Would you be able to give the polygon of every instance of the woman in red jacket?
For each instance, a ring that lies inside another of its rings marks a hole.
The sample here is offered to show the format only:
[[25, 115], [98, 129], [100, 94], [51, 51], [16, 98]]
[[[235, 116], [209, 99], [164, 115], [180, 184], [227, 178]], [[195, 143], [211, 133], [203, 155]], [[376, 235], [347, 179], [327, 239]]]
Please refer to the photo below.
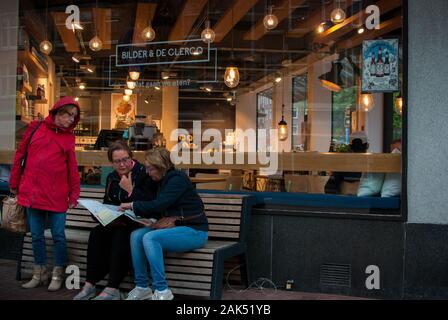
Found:
[[[18, 203], [27, 208], [27, 216], [32, 238], [34, 261], [33, 276], [30, 281], [22, 285], [23, 288], [32, 288], [48, 283], [48, 277], [46, 267], [46, 253], [44, 232], [46, 216], [50, 225], [54, 246], [54, 266], [49, 291], [55, 291], [61, 288], [63, 272], [67, 257], [65, 230], [66, 209], [76, 207], [80, 191], [80, 180], [75, 153], [75, 136], [73, 131], [80, 119], [80, 106], [72, 97], [65, 97], [57, 101], [46, 118], [43, 122], [35, 121], [30, 124], [16, 153], [10, 177], [10, 189], [12, 194], [17, 194]], [[26, 155], [26, 161], [23, 173], [21, 164]]]

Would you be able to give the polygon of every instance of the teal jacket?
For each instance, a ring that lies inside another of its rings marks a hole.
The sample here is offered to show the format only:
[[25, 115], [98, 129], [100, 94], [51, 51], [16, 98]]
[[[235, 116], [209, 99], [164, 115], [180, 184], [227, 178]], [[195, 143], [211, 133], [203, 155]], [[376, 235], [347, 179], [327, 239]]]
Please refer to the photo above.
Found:
[[204, 206], [202, 201], [187, 175], [180, 171], [173, 169], [169, 169], [159, 184], [159, 186], [155, 200], [149, 201], [133, 201], [133, 210], [136, 215], [148, 218], [154, 218], [159, 219], [163, 217], [176, 216], [182, 216], [186, 218], [204, 213], [196, 218], [183, 221], [177, 221], [176, 225], [188, 226], [198, 230], [208, 231], [208, 221], [204, 211]]

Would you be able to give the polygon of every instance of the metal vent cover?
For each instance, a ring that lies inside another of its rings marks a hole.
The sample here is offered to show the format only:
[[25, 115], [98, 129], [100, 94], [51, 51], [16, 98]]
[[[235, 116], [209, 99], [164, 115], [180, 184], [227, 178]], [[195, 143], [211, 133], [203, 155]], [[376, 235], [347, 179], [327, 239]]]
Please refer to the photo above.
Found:
[[344, 287], [351, 288], [351, 265], [347, 264], [324, 263], [326, 264], [321, 265], [320, 272], [320, 285], [327, 287]]

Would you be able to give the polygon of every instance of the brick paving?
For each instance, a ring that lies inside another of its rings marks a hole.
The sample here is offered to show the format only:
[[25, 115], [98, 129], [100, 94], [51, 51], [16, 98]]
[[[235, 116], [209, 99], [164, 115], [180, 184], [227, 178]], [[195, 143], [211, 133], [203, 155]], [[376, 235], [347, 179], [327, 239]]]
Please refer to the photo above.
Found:
[[[64, 288], [56, 292], [48, 292], [45, 287], [41, 287], [33, 289], [22, 289], [20, 285], [23, 281], [18, 281], [15, 279], [17, 262], [13, 260], [0, 259], [0, 300], [71, 300], [76, 293], [75, 291]], [[280, 290], [276, 290], [268, 288], [262, 289], [253, 288], [248, 290], [224, 289], [222, 299], [225, 300], [364, 300], [362, 298], [338, 295], [322, 294]], [[175, 299], [193, 299], [190, 297], [176, 296]]]

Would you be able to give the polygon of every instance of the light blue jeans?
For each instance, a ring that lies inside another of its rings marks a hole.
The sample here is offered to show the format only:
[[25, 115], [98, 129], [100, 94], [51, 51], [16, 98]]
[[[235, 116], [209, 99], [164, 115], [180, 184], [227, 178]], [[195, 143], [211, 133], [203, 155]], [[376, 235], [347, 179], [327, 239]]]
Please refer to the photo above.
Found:
[[48, 221], [50, 225], [54, 245], [53, 258], [54, 266], [64, 267], [67, 261], [67, 248], [65, 230], [66, 214], [53, 212], [42, 210], [27, 208], [27, 216], [32, 238], [32, 245], [35, 265], [47, 265], [47, 260], [46, 249], [44, 231], [45, 233], [46, 219], [48, 215]]
[[134, 231], [131, 235], [131, 250], [135, 281], [136, 286], [146, 288], [148, 287], [148, 261], [149, 263], [152, 279], [152, 286], [154, 290], [162, 291], [169, 287], [165, 278], [165, 273], [163, 251], [174, 252], [184, 252], [200, 248], [206, 244], [208, 237], [208, 232], [204, 231], [200, 231], [186, 226], [180, 226], [167, 229], [153, 229], [145, 227]]

